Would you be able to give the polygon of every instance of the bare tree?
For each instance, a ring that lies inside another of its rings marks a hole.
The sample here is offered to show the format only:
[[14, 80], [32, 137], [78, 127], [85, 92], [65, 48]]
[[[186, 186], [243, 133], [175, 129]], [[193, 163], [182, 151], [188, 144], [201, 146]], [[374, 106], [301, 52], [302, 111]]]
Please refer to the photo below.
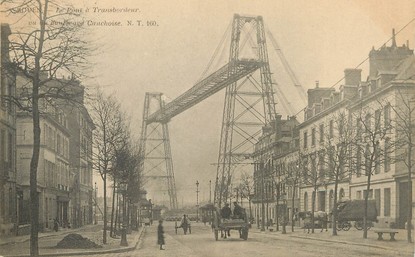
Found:
[[333, 115], [333, 126], [329, 128], [329, 133], [325, 133], [324, 137], [320, 139], [320, 144], [322, 147], [324, 156], [319, 160], [324, 167], [326, 180], [328, 182], [334, 183], [332, 219], [332, 235], [337, 235], [337, 220], [338, 216], [337, 209], [339, 183], [349, 180], [351, 172], [351, 164], [353, 163], [351, 157], [351, 152], [353, 148], [355, 140], [354, 138], [355, 134], [353, 125], [346, 111], [344, 110], [338, 112]]
[[[39, 218], [39, 201], [37, 191], [37, 170], [39, 161], [40, 141], [41, 130], [40, 126], [41, 104], [42, 100], [54, 102], [53, 99], [63, 99], [68, 100], [79, 99], [75, 95], [80, 93], [75, 90], [67, 90], [68, 84], [64, 81], [55, 80], [57, 75], [69, 75], [73, 78], [78, 78], [86, 62], [85, 56], [88, 51], [87, 43], [82, 39], [79, 23], [72, 22], [76, 13], [64, 12], [56, 12], [57, 7], [62, 8], [69, 7], [60, 1], [44, 0], [5, 0], [0, 2], [5, 8], [3, 12], [17, 18], [16, 27], [19, 22], [27, 24], [31, 21], [31, 26], [20, 26], [23, 28], [13, 32], [10, 45], [10, 54], [14, 62], [13, 67], [28, 80], [27, 89], [22, 91], [14, 97], [8, 99], [16, 104], [20, 109], [31, 113], [33, 124], [33, 151], [30, 166], [30, 197], [31, 221], [30, 252], [31, 256], [39, 256], [38, 244]], [[22, 8], [31, 11], [27, 12], [13, 12], [18, 8]], [[68, 22], [55, 23], [51, 20], [59, 20]], [[51, 84], [53, 79], [56, 83]]]
[[363, 232], [363, 238], [367, 238], [368, 200], [371, 187], [371, 180], [373, 175], [380, 172], [381, 163], [386, 161], [390, 163], [395, 147], [395, 141], [390, 137], [392, 128], [392, 124], [390, 120], [384, 122], [383, 126], [381, 122], [381, 114], [380, 109], [375, 110], [373, 116], [373, 110], [369, 106], [359, 107], [356, 111], [352, 112], [352, 119], [357, 120], [356, 129], [356, 135], [354, 145], [355, 151], [357, 151], [355, 161], [356, 165], [363, 166], [367, 177], [366, 192], [364, 196], [365, 205], [364, 203]]
[[253, 219], [252, 212], [252, 208], [251, 206], [254, 193], [254, 179], [252, 175], [249, 175], [245, 172], [243, 172], [241, 176], [241, 182], [239, 186], [241, 197], [241, 198], [245, 198], [248, 200], [249, 208], [249, 212], [250, 222], [252, 222], [252, 217]]
[[415, 149], [414, 150], [415, 144], [414, 140], [415, 134], [414, 130], [415, 128], [415, 91], [408, 88], [397, 91], [397, 97], [398, 101], [396, 106], [389, 105], [395, 115], [395, 124], [396, 134], [398, 135], [397, 142], [397, 147], [398, 145], [400, 150], [395, 158], [397, 162], [402, 161], [407, 168], [408, 184], [408, 194], [406, 195], [408, 203], [407, 224], [407, 241], [412, 244], [411, 228], [412, 230], [412, 177]]
[[310, 153], [309, 155], [304, 155], [300, 152], [303, 170], [302, 179], [303, 184], [313, 188], [312, 197], [311, 221], [312, 233], [314, 233], [314, 219], [316, 196], [318, 189], [326, 183], [325, 177], [324, 158], [324, 153], [323, 149], [322, 151]]
[[291, 216], [291, 229], [293, 233], [294, 231], [294, 219], [295, 211], [294, 213], [295, 205], [296, 192], [298, 189], [301, 181], [302, 175], [302, 170], [299, 151], [296, 151], [295, 156], [293, 156], [293, 159], [288, 162], [287, 167], [288, 171], [286, 179], [287, 182], [286, 182], [290, 189], [291, 193], [291, 207], [292, 211]]
[[96, 98], [91, 105], [91, 115], [96, 127], [94, 131], [94, 142], [93, 163], [95, 170], [97, 170], [103, 182], [104, 198], [104, 218], [103, 243], [107, 244], [107, 178], [114, 170], [116, 162], [117, 149], [125, 143], [125, 122], [123, 113], [121, 111], [120, 104], [113, 95], [108, 96], [104, 95], [102, 91], [97, 91]]

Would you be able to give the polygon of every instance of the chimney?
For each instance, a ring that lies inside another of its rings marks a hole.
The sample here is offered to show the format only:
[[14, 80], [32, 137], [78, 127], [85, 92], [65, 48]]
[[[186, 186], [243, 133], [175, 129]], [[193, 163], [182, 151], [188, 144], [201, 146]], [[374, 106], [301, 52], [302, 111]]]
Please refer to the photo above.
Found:
[[345, 69], [344, 71], [345, 85], [356, 85], [356, 86], [360, 84], [361, 80], [361, 69]]

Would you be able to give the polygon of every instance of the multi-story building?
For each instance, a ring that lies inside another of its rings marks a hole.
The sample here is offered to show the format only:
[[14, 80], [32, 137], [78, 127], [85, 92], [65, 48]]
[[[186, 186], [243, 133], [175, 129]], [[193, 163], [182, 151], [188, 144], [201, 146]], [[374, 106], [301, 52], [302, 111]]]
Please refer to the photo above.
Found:
[[255, 164], [254, 177], [254, 196], [252, 200], [254, 204], [254, 215], [259, 226], [259, 220], [263, 217], [265, 222], [271, 223], [280, 218], [283, 214], [282, 210], [286, 209], [288, 197], [287, 192], [287, 188], [284, 177], [286, 173], [284, 169], [279, 169], [281, 160], [288, 157], [296, 143], [294, 129], [299, 124], [295, 117], [289, 117], [285, 120], [281, 119], [281, 115], [277, 115], [276, 120], [270, 124], [263, 127], [262, 134], [255, 146], [253, 155]]
[[[379, 226], [391, 226], [404, 228], [407, 220], [409, 207], [414, 209], [414, 188], [412, 192], [412, 204], [408, 203], [409, 184], [407, 160], [409, 151], [408, 144], [414, 142], [415, 136], [414, 126], [415, 116], [415, 57], [407, 45], [397, 46], [394, 37], [391, 46], [384, 46], [377, 50], [372, 49], [369, 55], [370, 68], [368, 80], [359, 84], [357, 97], [348, 107], [351, 116], [355, 127], [363, 127], [361, 141], [365, 150], [360, 153], [355, 153], [365, 160], [365, 156], [373, 150], [375, 159], [372, 171], [370, 192], [367, 192], [367, 173], [372, 167], [368, 166], [367, 161], [358, 167], [350, 182], [350, 198], [355, 199], [363, 199], [365, 195], [369, 193], [369, 198], [375, 200], [378, 211]], [[370, 137], [369, 133], [376, 136], [376, 145], [370, 144], [364, 138]], [[412, 154], [411, 159], [415, 161], [415, 155], [412, 144]], [[412, 189], [415, 183], [412, 174]]]
[[[369, 75], [366, 81], [362, 81], [360, 69], [345, 69], [344, 82], [339, 91], [332, 88], [322, 88], [317, 84], [315, 88], [308, 90], [308, 104], [305, 110], [305, 121], [291, 130], [298, 133], [298, 142], [293, 136], [290, 140], [279, 137], [278, 129], [269, 126], [264, 128], [263, 134], [256, 145], [254, 155], [256, 166], [254, 171], [255, 187], [255, 216], [260, 220], [262, 203], [265, 202], [265, 219], [276, 219], [281, 202], [276, 199], [297, 193], [285, 183], [291, 181], [296, 171], [301, 170], [301, 184], [294, 210], [311, 211], [314, 203], [314, 210], [331, 213], [335, 198], [339, 201], [361, 199], [366, 195], [371, 199], [375, 200], [378, 213], [378, 226], [404, 228], [411, 207], [414, 212], [415, 204], [414, 171], [409, 172], [408, 160], [415, 160], [413, 145], [415, 138], [414, 124], [415, 118], [415, 57], [407, 45], [397, 46], [394, 36], [391, 46], [384, 46], [377, 50], [372, 49], [369, 54]], [[408, 202], [409, 186], [412, 186], [412, 203]], [[370, 174], [370, 192], [366, 191]], [[277, 144], [277, 140], [287, 142]], [[288, 207], [283, 201], [284, 209]], [[372, 145], [369, 141], [372, 134]]]
[[[78, 132], [82, 129], [77, 127], [73, 120], [78, 114], [68, 112], [69, 108], [81, 113], [86, 110], [77, 107], [70, 108], [67, 101], [41, 99], [40, 103], [42, 115], [40, 116], [41, 140], [38, 171], [39, 209], [39, 221], [42, 228], [51, 228], [54, 219], [58, 220], [63, 227], [73, 222], [79, 226], [83, 224], [92, 222], [92, 174], [90, 160], [88, 158], [90, 168], [81, 166], [79, 151], [75, 157], [71, 145], [78, 149], [84, 147], [75, 138], [73, 142], [72, 137], [81, 138], [80, 135], [87, 135], [91, 139], [91, 132]], [[23, 203], [30, 201], [29, 188], [29, 167], [33, 149], [33, 124], [30, 114], [22, 111], [17, 114], [17, 143], [19, 174], [18, 181], [22, 188], [23, 202], [20, 212], [20, 223], [30, 223], [28, 204]], [[72, 79], [54, 79], [48, 82], [47, 86], [52, 87], [63, 85], [69, 89], [78, 88], [80, 83]], [[31, 84], [24, 76], [17, 76], [17, 87]], [[73, 210], [82, 209], [78, 206], [82, 206], [85, 211], [81, 212], [87, 222], [75, 222], [80, 215]], [[84, 146], [85, 150], [89, 146], [89, 157], [91, 153], [91, 146], [89, 141], [88, 146]], [[86, 158], [81, 155], [82, 161]], [[79, 173], [84, 174], [80, 177]]]
[[13, 97], [15, 93], [15, 73], [10, 62], [9, 53], [9, 42], [8, 37], [11, 33], [10, 27], [6, 24], [1, 24], [0, 30], [1, 38], [0, 60], [1, 64], [0, 83], [0, 236], [12, 233], [16, 223], [18, 214], [17, 209], [17, 204], [16, 165], [16, 151], [15, 147], [16, 131], [16, 114], [14, 105], [9, 97]]
[[[346, 167], [344, 172], [334, 171], [336, 164], [335, 162], [340, 162], [340, 153], [336, 152], [341, 150], [337, 145], [348, 135], [344, 128], [347, 124], [347, 106], [357, 91], [357, 86], [360, 82], [361, 70], [345, 69], [345, 85], [341, 85], [340, 93], [331, 88], [320, 88], [318, 81], [315, 88], [308, 90], [308, 104], [304, 115], [305, 121], [298, 126], [300, 138], [300, 142], [298, 150], [301, 160], [300, 166], [303, 170], [303, 174], [301, 186], [301, 210], [310, 212], [313, 208], [313, 200], [314, 198], [314, 211], [321, 211], [330, 212], [334, 204], [335, 186], [333, 173], [337, 172], [340, 176], [348, 171]], [[337, 199], [340, 201], [349, 199], [349, 175], [338, 179]], [[329, 155], [338, 155], [337, 158]]]
[[87, 110], [84, 105], [84, 88], [79, 82], [74, 80], [71, 86], [71, 88], [77, 97], [76, 104], [64, 106], [64, 111], [68, 119], [68, 127], [71, 135], [70, 140], [70, 169], [74, 176], [74, 181], [73, 190], [71, 191], [72, 223], [75, 228], [83, 225], [92, 223], [94, 214], [93, 209], [93, 183], [92, 179], [93, 175], [92, 158], [92, 134], [95, 127], [93, 122]]

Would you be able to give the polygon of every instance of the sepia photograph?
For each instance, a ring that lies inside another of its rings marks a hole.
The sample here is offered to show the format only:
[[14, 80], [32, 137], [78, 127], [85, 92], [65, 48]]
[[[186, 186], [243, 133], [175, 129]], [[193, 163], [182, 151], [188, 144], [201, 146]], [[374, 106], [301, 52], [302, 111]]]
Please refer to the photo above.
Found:
[[414, 231], [415, 213], [415, 2], [410, 0], [257, 0], [117, 0], [0, 0], [0, 257], [35, 256], [117, 256], [223, 257], [280, 256], [284, 257], [365, 256], [415, 256]]

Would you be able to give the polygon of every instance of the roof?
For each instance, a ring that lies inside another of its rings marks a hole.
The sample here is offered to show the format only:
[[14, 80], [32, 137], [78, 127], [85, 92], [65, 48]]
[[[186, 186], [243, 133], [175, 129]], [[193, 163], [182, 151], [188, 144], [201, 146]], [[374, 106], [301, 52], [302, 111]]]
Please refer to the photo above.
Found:
[[398, 71], [398, 75], [395, 78], [395, 80], [405, 80], [409, 79], [414, 76], [415, 76], [415, 56], [413, 55], [405, 59], [400, 63], [397, 65], [396, 70]]

